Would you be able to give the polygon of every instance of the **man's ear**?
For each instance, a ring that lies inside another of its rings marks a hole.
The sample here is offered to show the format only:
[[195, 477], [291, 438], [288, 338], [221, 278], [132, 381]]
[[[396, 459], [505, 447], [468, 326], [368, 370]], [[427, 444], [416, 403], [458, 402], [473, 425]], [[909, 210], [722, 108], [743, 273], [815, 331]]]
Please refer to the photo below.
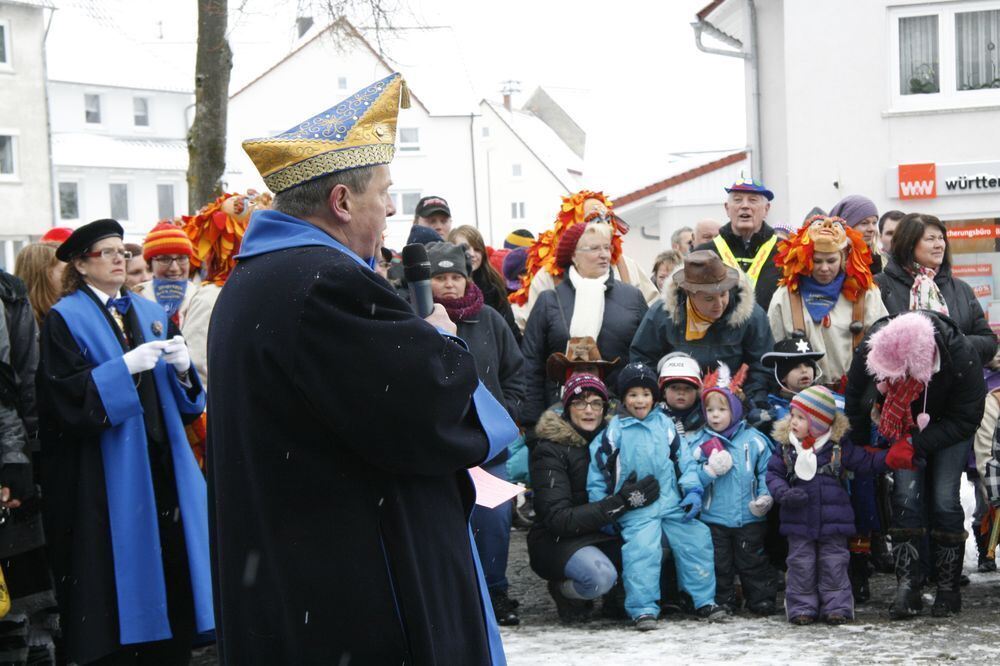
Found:
[[328, 209], [335, 219], [342, 221], [349, 221], [353, 202], [351, 200], [351, 193], [348, 187], [343, 184], [337, 184], [331, 190], [327, 202]]

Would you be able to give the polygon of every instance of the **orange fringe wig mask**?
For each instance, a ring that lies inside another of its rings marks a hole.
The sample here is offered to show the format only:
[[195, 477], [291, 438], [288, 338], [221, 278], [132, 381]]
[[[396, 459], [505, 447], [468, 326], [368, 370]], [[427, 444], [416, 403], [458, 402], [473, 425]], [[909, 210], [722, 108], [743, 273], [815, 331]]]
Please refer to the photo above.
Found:
[[849, 227], [841, 218], [816, 215], [807, 219], [801, 228], [787, 239], [779, 244], [775, 262], [782, 274], [779, 284], [794, 292], [799, 289], [799, 277], [812, 275], [814, 252], [828, 252], [841, 251], [843, 258], [843, 270], [847, 274], [841, 291], [850, 302], [856, 302], [873, 284], [873, 277], [870, 268], [871, 254], [860, 233]]
[[194, 216], [184, 216], [184, 230], [193, 244], [193, 254], [191, 259], [192, 273], [203, 268], [205, 281], [222, 287], [236, 264], [236, 257], [253, 210], [270, 207], [272, 197], [269, 192], [259, 193], [254, 190], [248, 190], [246, 195], [235, 193], [224, 194], [204, 207]]
[[594, 200], [603, 205], [611, 219], [614, 232], [612, 238], [612, 265], [617, 264], [622, 254], [622, 236], [627, 233], [628, 227], [610, 211], [614, 203], [601, 192], [583, 190], [562, 199], [562, 205], [552, 228], [540, 234], [528, 251], [525, 274], [521, 277], [521, 287], [509, 296], [509, 301], [514, 304], [523, 305], [527, 302], [531, 281], [536, 273], [543, 269], [558, 279], [566, 270], [556, 264], [556, 250], [563, 233], [570, 227], [577, 224], [589, 222], [600, 216], [600, 212], [595, 212], [593, 204], [586, 206], [588, 200]]

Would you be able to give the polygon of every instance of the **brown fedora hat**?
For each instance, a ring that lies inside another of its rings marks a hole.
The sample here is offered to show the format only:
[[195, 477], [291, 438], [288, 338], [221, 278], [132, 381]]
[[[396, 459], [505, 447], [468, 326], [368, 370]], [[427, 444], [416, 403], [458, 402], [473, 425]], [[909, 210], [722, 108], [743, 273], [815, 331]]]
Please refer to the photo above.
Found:
[[619, 358], [609, 361], [603, 360], [593, 337], [573, 337], [568, 341], [566, 353], [556, 352], [549, 356], [546, 363], [546, 376], [552, 381], [562, 384], [566, 379], [567, 371], [578, 366], [595, 366], [602, 377], [609, 370], [618, 364]]
[[673, 279], [681, 289], [687, 292], [701, 292], [720, 293], [728, 291], [734, 287], [739, 281], [739, 273], [736, 269], [726, 266], [717, 254], [708, 250], [700, 250], [689, 253], [684, 259], [684, 266], [682, 271], [678, 271], [673, 274]]

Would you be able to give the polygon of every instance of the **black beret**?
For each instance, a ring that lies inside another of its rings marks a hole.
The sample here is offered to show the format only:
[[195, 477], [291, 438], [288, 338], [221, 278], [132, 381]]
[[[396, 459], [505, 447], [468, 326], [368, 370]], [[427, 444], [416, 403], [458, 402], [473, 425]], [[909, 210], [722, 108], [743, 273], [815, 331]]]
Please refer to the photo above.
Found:
[[123, 227], [114, 219], [100, 219], [84, 225], [74, 230], [64, 243], [57, 248], [56, 255], [59, 260], [66, 262], [81, 255], [97, 242], [105, 238], [114, 237], [123, 238], [124, 234]]

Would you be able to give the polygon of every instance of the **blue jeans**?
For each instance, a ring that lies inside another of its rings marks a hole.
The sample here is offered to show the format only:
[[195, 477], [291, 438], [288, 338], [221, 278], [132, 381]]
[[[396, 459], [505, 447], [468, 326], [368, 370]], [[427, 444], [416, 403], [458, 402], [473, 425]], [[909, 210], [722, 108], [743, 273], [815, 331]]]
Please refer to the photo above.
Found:
[[573, 587], [580, 596], [585, 599], [594, 599], [608, 593], [614, 585], [618, 576], [616, 568], [610, 559], [598, 548], [594, 546], [586, 546], [576, 551], [567, 562], [564, 569], [565, 576], [573, 582]]
[[[471, 516], [471, 527], [488, 589], [506, 592], [508, 588], [507, 569], [512, 518], [512, 503], [508, 501], [492, 509], [488, 509], [482, 506], [475, 506]], [[500, 479], [507, 480], [506, 461], [482, 469]]]
[[940, 450], [929, 456], [925, 468], [914, 471], [898, 470], [894, 472], [894, 483], [892, 493], [893, 527], [899, 529], [929, 529], [943, 533], [958, 534], [964, 532], [965, 515], [960, 499], [960, 486], [962, 474], [965, 470], [972, 441], [966, 440]]

